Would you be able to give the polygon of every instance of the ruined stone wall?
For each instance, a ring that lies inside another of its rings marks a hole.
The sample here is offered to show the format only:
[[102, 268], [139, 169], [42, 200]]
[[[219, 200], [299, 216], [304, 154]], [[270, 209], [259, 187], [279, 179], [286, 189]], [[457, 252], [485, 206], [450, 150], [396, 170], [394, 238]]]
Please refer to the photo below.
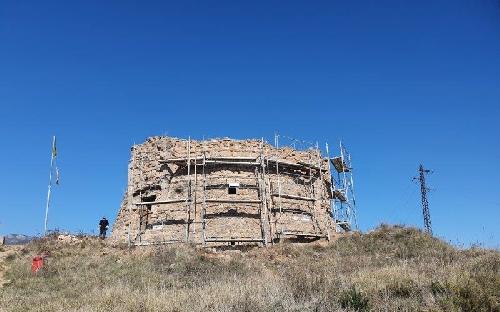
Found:
[[[328, 238], [334, 228], [330, 213], [331, 183], [327, 158], [321, 157], [318, 150], [299, 151], [286, 147], [277, 149], [261, 140], [239, 140], [221, 139], [202, 141], [185, 140], [168, 137], [151, 137], [142, 144], [133, 146], [129, 166], [128, 187], [115, 223], [113, 227], [112, 239], [141, 244], [164, 242], [191, 242], [199, 244], [248, 243], [266, 244], [286, 238], [296, 239], [303, 238]], [[229, 185], [236, 186], [230, 190]]]

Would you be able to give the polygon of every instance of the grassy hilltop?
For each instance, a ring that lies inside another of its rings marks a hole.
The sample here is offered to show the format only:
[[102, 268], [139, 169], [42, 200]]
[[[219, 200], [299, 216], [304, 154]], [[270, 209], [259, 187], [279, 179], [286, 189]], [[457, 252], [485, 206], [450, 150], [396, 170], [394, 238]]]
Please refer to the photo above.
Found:
[[[382, 226], [371, 233], [349, 235], [329, 244], [307, 245], [286, 244], [241, 252], [213, 252], [188, 246], [128, 249], [124, 246], [111, 246], [94, 238], [84, 238], [75, 242], [62, 242], [48, 238], [33, 242], [4, 257], [4, 285], [0, 290], [0, 311], [285, 311], [500, 311], [500, 251], [475, 248], [461, 250], [412, 228]], [[50, 253], [47, 265], [38, 275], [31, 275], [30, 264], [32, 255], [45, 251]]]

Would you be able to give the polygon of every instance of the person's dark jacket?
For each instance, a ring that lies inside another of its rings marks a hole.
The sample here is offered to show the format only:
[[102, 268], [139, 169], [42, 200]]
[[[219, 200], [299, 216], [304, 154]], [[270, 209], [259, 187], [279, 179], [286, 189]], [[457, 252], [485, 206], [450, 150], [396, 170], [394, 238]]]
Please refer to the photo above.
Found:
[[99, 225], [101, 229], [105, 229], [109, 224], [108, 220], [106, 219], [101, 219], [99, 223]]

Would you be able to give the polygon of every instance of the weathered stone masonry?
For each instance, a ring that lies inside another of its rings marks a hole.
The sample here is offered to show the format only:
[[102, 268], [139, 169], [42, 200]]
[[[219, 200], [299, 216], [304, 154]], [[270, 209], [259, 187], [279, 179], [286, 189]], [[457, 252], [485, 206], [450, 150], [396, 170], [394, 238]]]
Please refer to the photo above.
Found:
[[319, 150], [298, 151], [287, 147], [277, 148], [259, 140], [242, 140], [220, 139], [201, 141], [186, 140], [168, 137], [151, 137], [142, 144], [133, 146], [129, 165], [128, 186], [112, 232], [113, 239], [139, 244], [187, 242], [209, 245], [253, 243], [264, 245], [285, 239], [300, 240], [329, 239], [335, 228], [331, 217], [330, 204], [332, 193], [328, 159], [322, 157]]

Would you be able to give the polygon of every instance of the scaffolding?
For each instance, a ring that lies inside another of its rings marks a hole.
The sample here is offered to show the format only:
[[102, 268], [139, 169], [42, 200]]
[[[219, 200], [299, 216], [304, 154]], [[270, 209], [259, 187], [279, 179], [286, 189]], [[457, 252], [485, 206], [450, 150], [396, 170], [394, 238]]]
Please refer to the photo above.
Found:
[[[265, 212], [265, 205], [263, 202], [262, 185], [261, 162], [259, 158], [239, 157], [207, 157], [205, 152], [202, 165], [203, 179], [203, 211], [202, 215], [203, 231], [203, 244], [219, 242], [235, 244], [252, 242], [267, 245], [267, 240], [264, 229], [263, 220], [263, 215]], [[255, 221], [260, 227], [260, 236], [215, 235], [211, 230], [210, 225], [214, 221], [216, 216], [238, 217], [250, 222]], [[207, 176], [207, 171], [212, 172], [219, 170], [219, 166], [232, 167], [240, 168], [246, 175], [237, 175]], [[233, 189], [236, 195], [236, 190], [253, 190], [257, 192], [256, 196], [232, 197], [221, 198], [216, 196], [223, 191]], [[245, 208], [246, 210], [238, 212], [238, 208]]]
[[[188, 191], [186, 196], [181, 198], [172, 198], [161, 200], [157, 200], [155, 195], [145, 195], [144, 192], [148, 187], [143, 174], [144, 167], [144, 163], [151, 161], [148, 154], [140, 155], [139, 180], [137, 184], [139, 189], [139, 197], [140, 201], [132, 203], [135, 207], [128, 211], [137, 216], [137, 228], [135, 238], [131, 237], [130, 222], [129, 225], [128, 234], [129, 244], [138, 246], [147, 245], [155, 245], [176, 243], [189, 242], [190, 230], [190, 225], [197, 222], [191, 219], [191, 215], [193, 202], [196, 208], [196, 201], [193, 200], [191, 169], [194, 159], [196, 168], [196, 159], [191, 158], [191, 139], [189, 138], [186, 142], [187, 155], [181, 161], [176, 163], [180, 169], [187, 169], [186, 179], [182, 188]], [[143, 239], [143, 234], [148, 230], [155, 229], [155, 225], [161, 228], [169, 224], [181, 224], [185, 229], [183, 238], [169, 239], [164, 238], [151, 241]], [[149, 218], [152, 213], [152, 206], [162, 206], [165, 211], [165, 218], [156, 224], [151, 224]], [[185, 218], [173, 218], [169, 215], [176, 212], [185, 212]], [[132, 163], [132, 168], [136, 168], [137, 162], [134, 144]], [[132, 178], [132, 185], [135, 182]], [[132, 177], [135, 176], [132, 172]], [[133, 214], [131, 219], [133, 221]]]
[[356, 211], [356, 202], [354, 190], [353, 170], [352, 166], [351, 155], [341, 141], [339, 147], [340, 155], [330, 158], [328, 144], [326, 144], [326, 148], [328, 157], [331, 176], [331, 186], [330, 190], [331, 194], [331, 211], [336, 227], [336, 232], [346, 232], [358, 229]]
[[[270, 210], [275, 214], [280, 213], [276, 219], [275, 232], [279, 240], [290, 238], [307, 238], [316, 239], [325, 238], [329, 239], [329, 232], [321, 229], [315, 213], [319, 200], [316, 195], [314, 185], [317, 180], [321, 181], [322, 176], [321, 153], [317, 144], [313, 148], [313, 143], [288, 137], [276, 133], [274, 140], [275, 153], [271, 158], [267, 160], [268, 166], [275, 166], [276, 183], [274, 189], [272, 181], [270, 183], [271, 189], [271, 198], [275, 206]], [[312, 151], [315, 155], [317, 165], [315, 165], [315, 161], [309, 153], [309, 162], [304, 162], [290, 163], [279, 159], [280, 148], [286, 147], [289, 146], [296, 150], [298, 145], [300, 149]], [[300, 230], [292, 230], [286, 228], [286, 222], [283, 221], [284, 214], [292, 214], [300, 217], [300, 220], [304, 223], [304, 229]], [[305, 196], [284, 193], [283, 191], [288, 189], [292, 186], [302, 185]], [[292, 179], [293, 182], [284, 183], [282, 177], [284, 175]], [[288, 140], [288, 144], [280, 144], [280, 139]], [[284, 199], [289, 200], [283, 204]], [[301, 173], [296, 173], [297, 169]], [[307, 224], [312, 225], [307, 228]]]
[[[235, 156], [219, 155], [207, 149], [204, 142], [202, 151], [196, 150], [190, 138], [184, 141], [186, 154], [173, 154], [158, 161], [168, 171], [163, 179], [169, 179], [166, 197], [158, 198], [150, 192], [151, 184], [145, 180], [143, 172], [145, 164], [151, 162], [147, 153], [139, 152], [134, 144], [129, 183], [129, 202], [138, 196], [129, 208], [130, 220], [137, 220], [135, 235], [132, 235], [132, 221], [128, 223], [128, 240], [130, 245], [151, 245], [177, 243], [198, 242], [205, 246], [211, 243], [227, 243], [233, 245], [241, 243], [252, 243], [264, 246], [288, 239], [330, 239], [329, 232], [318, 220], [317, 211], [324, 206], [324, 201], [328, 200], [321, 185], [330, 163], [322, 157], [318, 144], [307, 146], [309, 160], [294, 162], [280, 158], [280, 152], [288, 147], [279, 145], [280, 135], [275, 135], [275, 149], [261, 138], [259, 150], [240, 151], [246, 156]], [[242, 219], [235, 224], [255, 224], [256, 231], [235, 231], [246, 235], [235, 235], [230, 231], [213, 231], [212, 223], [233, 217]], [[166, 232], [161, 230], [170, 225], [184, 228], [183, 235], [166, 237]], [[164, 214], [164, 218], [151, 222], [149, 217], [154, 210], [157, 215], [159, 210]], [[233, 187], [245, 195], [233, 196], [229, 194], [221, 196], [226, 189], [228, 193]], [[165, 236], [151, 236], [145, 237], [146, 230], [158, 230]], [[352, 186], [352, 178], [347, 182], [344, 169], [342, 179], [344, 185]], [[293, 146], [295, 150], [299, 144], [305, 145], [310, 143], [294, 139]], [[331, 194], [342, 191], [341, 187], [335, 187]], [[287, 227], [293, 221], [300, 226]], [[219, 171], [233, 171], [233, 175], [224, 172], [219, 175]], [[138, 177], [140, 181], [134, 181], [132, 177]], [[172, 191], [172, 188], [179, 189], [178, 193]], [[197, 230], [197, 225], [201, 225], [201, 230]], [[344, 227], [338, 221], [337, 226]], [[334, 164], [334, 159], [327, 158]], [[172, 178], [178, 179], [174, 184]], [[131, 185], [137, 187], [133, 191]], [[347, 213], [352, 213], [350, 207]]]

